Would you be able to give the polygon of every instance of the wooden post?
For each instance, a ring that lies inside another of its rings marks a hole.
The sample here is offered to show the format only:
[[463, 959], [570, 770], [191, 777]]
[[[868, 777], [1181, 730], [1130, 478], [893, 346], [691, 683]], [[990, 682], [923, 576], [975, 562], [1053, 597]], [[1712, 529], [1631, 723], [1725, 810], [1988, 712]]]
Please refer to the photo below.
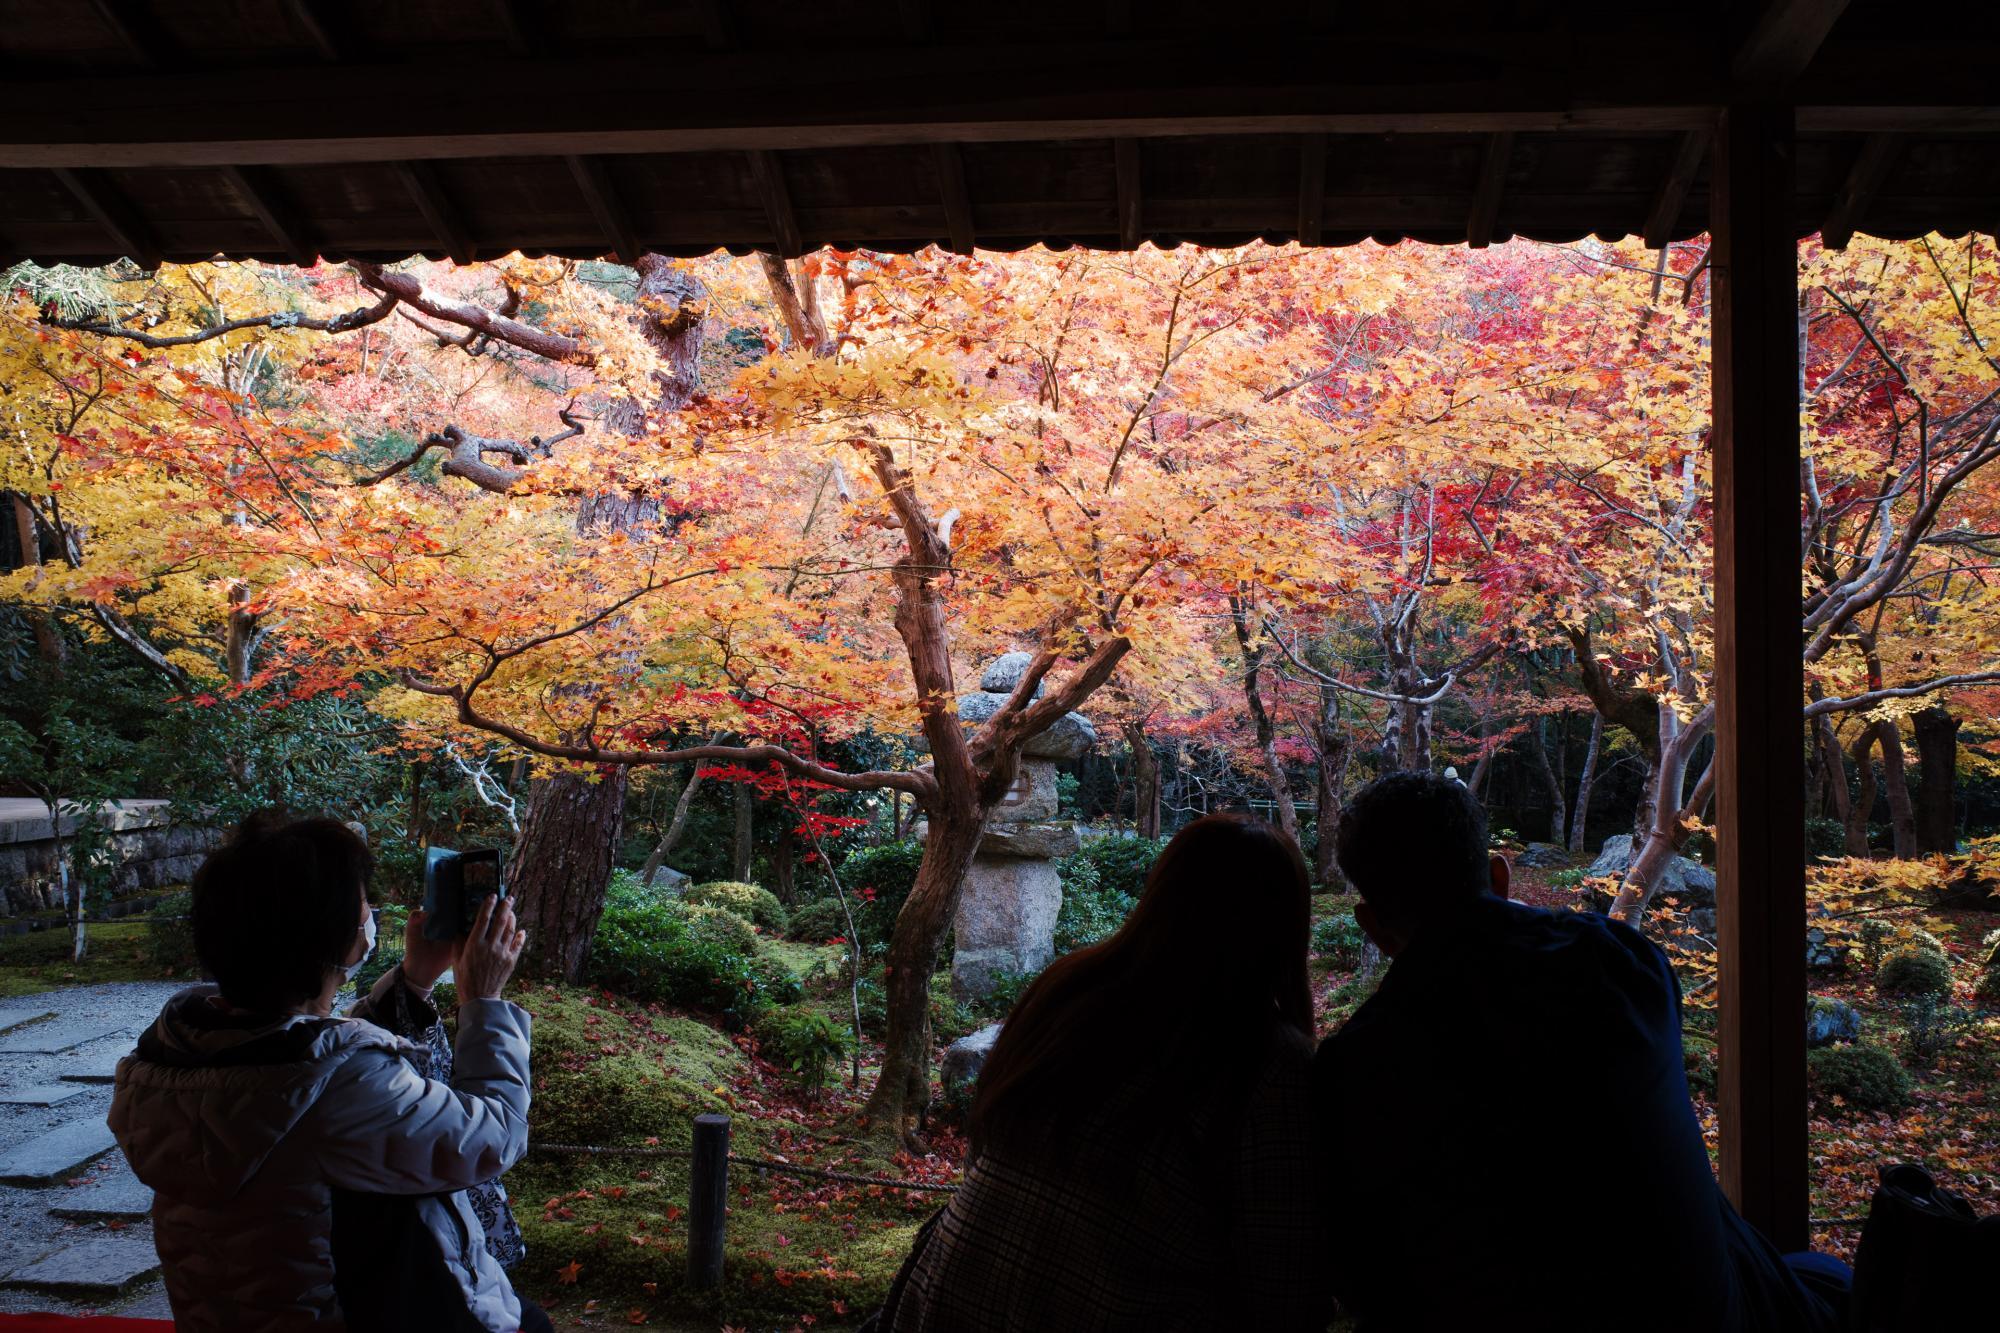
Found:
[[1721, 116], [1715, 143], [1711, 207], [1714, 510], [1715, 514], [1720, 1047], [1719, 1110], [1721, 1182], [1740, 1212], [1784, 1250], [1804, 1248], [1808, 1238], [1808, 1161], [1804, 1031], [1804, 752], [1800, 528], [1799, 355], [1797, 341], [1797, 252], [1793, 227], [1794, 115], [1789, 105], [1732, 105]]
[[695, 1117], [690, 1192], [688, 1247], [689, 1285], [695, 1291], [714, 1290], [721, 1285], [724, 1262], [730, 1123], [726, 1115], [706, 1114]]

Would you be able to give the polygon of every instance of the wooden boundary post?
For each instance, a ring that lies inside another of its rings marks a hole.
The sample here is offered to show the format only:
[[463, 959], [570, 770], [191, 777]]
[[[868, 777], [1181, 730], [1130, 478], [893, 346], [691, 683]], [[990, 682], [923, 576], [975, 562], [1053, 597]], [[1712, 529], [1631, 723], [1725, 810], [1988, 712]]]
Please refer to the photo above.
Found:
[[1796, 245], [1794, 226], [1794, 111], [1789, 105], [1731, 105], [1722, 115], [1716, 136], [1710, 197], [1716, 620], [1720, 1059], [1718, 1096], [1721, 1182], [1741, 1213], [1784, 1250], [1803, 1249], [1808, 1241], [1808, 1151], [1804, 1027], [1804, 737], [1799, 505], [1801, 459]]
[[721, 1285], [724, 1264], [730, 1125], [727, 1115], [705, 1114], [694, 1118], [689, 1214], [688, 1251], [689, 1285], [695, 1291], [714, 1290]]

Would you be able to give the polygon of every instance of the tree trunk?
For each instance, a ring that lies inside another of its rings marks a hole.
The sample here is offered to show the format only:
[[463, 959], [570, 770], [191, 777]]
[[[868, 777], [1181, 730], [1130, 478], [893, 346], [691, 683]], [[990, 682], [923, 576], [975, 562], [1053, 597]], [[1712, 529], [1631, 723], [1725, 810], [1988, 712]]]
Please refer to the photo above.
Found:
[[1956, 850], [1955, 784], [1957, 739], [1960, 722], [1941, 706], [1932, 706], [1913, 715], [1915, 736], [1919, 750], [1919, 784], [1915, 819], [1918, 853], [1949, 853]]
[[1894, 721], [1882, 720], [1875, 723], [1882, 751], [1884, 772], [1883, 790], [1891, 815], [1893, 855], [1899, 859], [1908, 859], [1917, 856], [1915, 817], [1907, 778], [1904, 749], [1899, 727]]
[[1161, 793], [1160, 763], [1150, 747], [1143, 722], [1129, 721], [1124, 723], [1122, 729], [1132, 756], [1134, 815], [1135, 832], [1139, 838], [1154, 839], [1160, 836]]
[[1876, 798], [1876, 781], [1872, 759], [1872, 752], [1876, 738], [1876, 727], [1871, 724], [1864, 727], [1850, 748], [1850, 756], [1858, 769], [1858, 787], [1845, 823], [1845, 845], [1849, 856], [1863, 858], [1870, 856], [1869, 827]]
[[1825, 776], [1827, 804], [1824, 808], [1845, 827], [1850, 812], [1850, 794], [1848, 789], [1845, 759], [1830, 715], [1823, 714], [1814, 720], [1814, 732], [1821, 755], [1821, 767]]
[[429, 844], [429, 810], [426, 786], [427, 762], [420, 759], [410, 762], [408, 778], [409, 784], [407, 819], [407, 839], [418, 848]]
[[[1345, 892], [1346, 885], [1337, 863], [1336, 834], [1341, 812], [1345, 782], [1352, 751], [1351, 742], [1345, 729], [1323, 704], [1317, 739], [1319, 753], [1317, 803], [1317, 834], [1313, 857], [1314, 880], [1322, 889]], [[1335, 691], [1323, 689], [1323, 699]]]
[[563, 772], [532, 783], [528, 816], [506, 874], [521, 925], [528, 933], [528, 946], [520, 967], [523, 975], [575, 983], [581, 979], [592, 938], [602, 913], [622, 827], [629, 770], [614, 768], [604, 770], [595, 782], [583, 773]]
[[1261, 685], [1261, 666], [1266, 651], [1248, 622], [1251, 609], [1248, 598], [1231, 596], [1230, 606], [1234, 628], [1243, 658], [1243, 687], [1259, 750], [1267, 767], [1267, 779], [1274, 805], [1275, 822], [1296, 843], [1299, 837], [1296, 809], [1286, 773], [1276, 746], [1275, 724], [1262, 696]]
[[[651, 887], [660, 869], [677, 844], [684, 830], [692, 801], [702, 782], [701, 767], [698, 763], [691, 767], [689, 778], [679, 794], [668, 826], [650, 853], [641, 870], [641, 882], [646, 887]], [[710, 743], [719, 743], [719, 738], [711, 738]]]
[[[23, 606], [21, 610], [35, 643], [38, 659], [50, 675], [60, 677], [67, 659], [64, 644], [51, 614], [39, 607]], [[11, 503], [16, 533], [19, 568], [39, 568], [42, 564], [39, 520], [24, 494], [10, 491], [6, 493]], [[40, 580], [39, 571], [27, 585], [30, 592]]]
[[747, 783], [737, 782], [733, 788], [734, 824], [732, 842], [731, 879], [746, 882], [750, 879], [754, 847], [754, 808], [753, 795]]
[[1571, 813], [1567, 848], [1573, 854], [1579, 854], [1585, 849], [1588, 814], [1596, 776], [1596, 770], [1602, 746], [1604, 719], [1601, 713], [1594, 712], [1589, 740], [1578, 780], [1576, 799]]
[[1689, 834], [1692, 821], [1700, 817], [1712, 795], [1715, 772], [1712, 760], [1685, 805], [1681, 804], [1688, 767], [1699, 744], [1713, 726], [1714, 705], [1710, 704], [1694, 719], [1683, 724], [1671, 706], [1658, 709], [1658, 746], [1641, 808], [1649, 812], [1650, 822], [1634, 842], [1635, 852], [1610, 913], [1637, 928], [1668, 863], [1679, 852]]
[[1541, 732], [1541, 719], [1535, 719], [1528, 727], [1529, 750], [1532, 764], [1551, 802], [1550, 841], [1560, 843], [1564, 838], [1568, 823], [1565, 794], [1562, 783], [1552, 766]]
[[795, 898], [794, 857], [794, 828], [789, 819], [781, 820], [772, 857], [772, 890], [782, 903], [791, 904]]

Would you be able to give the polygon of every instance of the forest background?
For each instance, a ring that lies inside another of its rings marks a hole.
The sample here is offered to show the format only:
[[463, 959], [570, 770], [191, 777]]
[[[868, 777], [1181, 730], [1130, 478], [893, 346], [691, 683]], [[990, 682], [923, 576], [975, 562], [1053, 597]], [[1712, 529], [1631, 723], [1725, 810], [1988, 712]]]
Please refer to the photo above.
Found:
[[[502, 844], [550, 997], [587, 982], [736, 1029], [743, 1048], [795, 1072], [852, 1061], [844, 1124], [879, 1149], [924, 1150], [936, 1045], [965, 1024], [934, 985], [967, 865], [1030, 737], [1082, 706], [1103, 742], [1065, 775], [1065, 814], [1128, 835], [1067, 866], [1066, 946], [1114, 928], [1155, 840], [1204, 810], [1253, 807], [1301, 839], [1323, 890], [1340, 893], [1326, 829], [1349, 791], [1384, 770], [1453, 768], [1486, 803], [1504, 847], [1532, 844], [1537, 895], [1643, 924], [1672, 948], [1694, 1008], [1692, 1051], [1713, 996], [1713, 930], [1678, 858], [1706, 854], [1713, 705], [1706, 241], [1650, 252], [1631, 244], [997, 253], [563, 261], [9, 270], [0, 319], [0, 569], [0, 780], [53, 804], [160, 795], [207, 827], [272, 802], [365, 822], [384, 865], [383, 897], [408, 902], [426, 845]], [[1991, 835], [2000, 827], [2000, 632], [1990, 579], [2000, 547], [2000, 271], [1991, 239], [1856, 240], [1842, 252], [1802, 246], [1801, 731], [1810, 758], [1816, 983], [1825, 1004], [1880, 995], [1894, 1072], [1842, 1043], [1815, 1069], [1831, 1110], [1909, 1111], [1909, 1064], [1928, 1077], [1906, 1140], [1970, 1152], [1974, 1188], [1995, 1192], [1991, 1122], [1923, 1104], [1994, 1061]], [[1359, 1000], [1375, 974], [1343, 912], [1319, 913], [1330, 1017]], [[100, 861], [88, 817], [61, 868], [69, 966], [82, 966]], [[962, 728], [954, 701], [1002, 651], [1029, 653], [1028, 677], [991, 719]], [[725, 908], [808, 951], [774, 958], [715, 918]], [[1892, 956], [1939, 956], [1945, 976], [1904, 987]], [[709, 891], [662, 893], [662, 865]]]

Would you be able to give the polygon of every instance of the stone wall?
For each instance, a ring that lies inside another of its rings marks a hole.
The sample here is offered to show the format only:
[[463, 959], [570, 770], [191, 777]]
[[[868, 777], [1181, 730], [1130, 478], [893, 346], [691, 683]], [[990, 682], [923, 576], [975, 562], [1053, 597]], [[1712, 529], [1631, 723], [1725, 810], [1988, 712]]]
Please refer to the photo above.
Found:
[[[102, 854], [109, 864], [111, 893], [116, 896], [151, 894], [185, 884], [220, 835], [216, 830], [171, 823], [165, 800], [120, 801], [100, 810], [95, 818], [112, 831]], [[36, 800], [0, 799], [0, 916], [20, 916], [60, 910], [55, 833], [44, 806]], [[79, 822], [77, 815], [64, 815], [65, 836], [74, 831]], [[102, 914], [102, 902], [86, 906], [90, 915]]]

